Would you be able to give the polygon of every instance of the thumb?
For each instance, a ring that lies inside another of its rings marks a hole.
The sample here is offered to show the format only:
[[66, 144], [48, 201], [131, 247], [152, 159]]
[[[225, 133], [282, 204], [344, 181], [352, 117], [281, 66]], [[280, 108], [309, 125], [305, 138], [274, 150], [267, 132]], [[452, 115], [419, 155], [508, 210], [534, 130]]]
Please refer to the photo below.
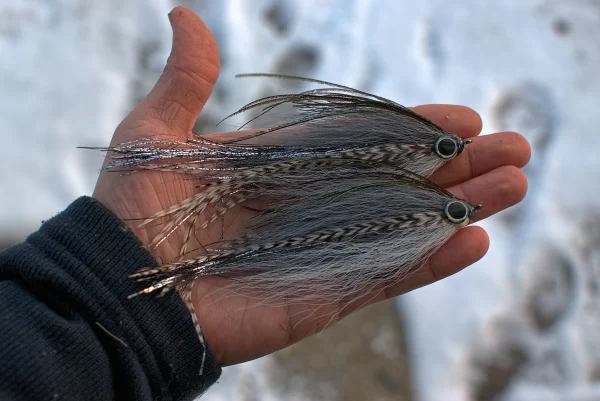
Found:
[[214, 85], [218, 77], [220, 68], [218, 50], [214, 38], [202, 20], [190, 10], [184, 7], [176, 7], [169, 15], [173, 31], [173, 41], [171, 54], [163, 73], [154, 87], [146, 98], [139, 106], [140, 111], [176, 130], [180, 130], [186, 133], [191, 131], [198, 116], [211, 94]]

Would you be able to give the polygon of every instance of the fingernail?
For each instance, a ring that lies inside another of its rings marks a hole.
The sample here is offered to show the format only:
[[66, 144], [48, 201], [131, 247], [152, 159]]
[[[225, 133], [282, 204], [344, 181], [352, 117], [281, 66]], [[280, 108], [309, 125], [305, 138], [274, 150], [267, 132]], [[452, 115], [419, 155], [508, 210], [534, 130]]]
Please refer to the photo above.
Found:
[[172, 19], [172, 12], [169, 12], [168, 14], [168, 18], [170, 22], [171, 26], [173, 26]]

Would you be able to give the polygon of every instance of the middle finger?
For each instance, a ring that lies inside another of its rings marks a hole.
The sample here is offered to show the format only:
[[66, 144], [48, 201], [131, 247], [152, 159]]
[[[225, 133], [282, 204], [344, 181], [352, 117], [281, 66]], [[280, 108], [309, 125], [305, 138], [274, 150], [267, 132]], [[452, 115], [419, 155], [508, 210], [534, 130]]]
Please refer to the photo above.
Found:
[[431, 180], [444, 187], [455, 185], [487, 173], [502, 166], [513, 166], [521, 168], [527, 164], [530, 158], [530, 145], [524, 137], [514, 132], [503, 132], [494, 134], [471, 138], [473, 142], [466, 145], [463, 152], [443, 166], [430, 177]]

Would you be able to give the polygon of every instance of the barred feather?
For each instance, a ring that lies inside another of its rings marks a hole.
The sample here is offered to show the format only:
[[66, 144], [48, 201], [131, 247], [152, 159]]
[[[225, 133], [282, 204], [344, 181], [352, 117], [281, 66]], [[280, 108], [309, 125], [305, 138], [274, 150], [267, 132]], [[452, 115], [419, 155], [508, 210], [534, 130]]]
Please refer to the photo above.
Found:
[[[360, 173], [361, 177], [386, 178], [395, 174], [398, 170], [384, 164], [356, 159], [310, 159], [277, 163], [236, 172], [227, 177], [204, 184], [201, 192], [145, 220], [143, 224], [149, 224], [162, 217], [170, 216], [169, 220], [148, 246], [153, 250], [165, 240], [178, 228], [191, 218], [207, 211], [209, 207], [218, 208], [217, 212], [208, 215], [200, 227], [191, 226], [196, 230], [204, 229], [221, 217], [228, 211], [250, 199], [265, 197], [273, 201], [305, 198], [310, 191], [316, 197], [333, 186], [330, 181], [342, 179]], [[187, 243], [190, 237], [189, 232], [180, 253], [182, 257], [187, 250]], [[409, 178], [404, 176], [405, 181]]]

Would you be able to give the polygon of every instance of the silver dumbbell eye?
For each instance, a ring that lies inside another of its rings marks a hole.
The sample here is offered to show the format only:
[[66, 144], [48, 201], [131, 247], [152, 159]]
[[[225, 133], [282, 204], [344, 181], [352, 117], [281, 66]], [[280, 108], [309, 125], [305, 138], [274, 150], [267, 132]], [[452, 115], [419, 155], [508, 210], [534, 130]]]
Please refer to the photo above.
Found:
[[449, 201], [446, 205], [444, 211], [446, 218], [453, 223], [458, 224], [465, 222], [469, 216], [469, 206], [464, 203], [465, 202], [459, 201]]
[[459, 145], [454, 138], [449, 136], [443, 135], [438, 138], [435, 143], [434, 146], [435, 153], [439, 156], [444, 159], [450, 159], [454, 157], [458, 153]]

